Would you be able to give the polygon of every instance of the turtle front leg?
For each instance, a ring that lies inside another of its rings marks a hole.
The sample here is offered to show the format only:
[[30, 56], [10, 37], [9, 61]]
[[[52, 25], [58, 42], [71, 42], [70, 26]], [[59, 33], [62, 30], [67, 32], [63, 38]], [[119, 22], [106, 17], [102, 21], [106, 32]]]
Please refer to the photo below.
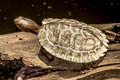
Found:
[[[49, 63], [53, 61], [54, 60], [54, 56], [53, 56], [46, 51], [42, 46], [40, 52], [42, 53]], [[40, 56], [39, 55], [39, 57], [40, 57]]]

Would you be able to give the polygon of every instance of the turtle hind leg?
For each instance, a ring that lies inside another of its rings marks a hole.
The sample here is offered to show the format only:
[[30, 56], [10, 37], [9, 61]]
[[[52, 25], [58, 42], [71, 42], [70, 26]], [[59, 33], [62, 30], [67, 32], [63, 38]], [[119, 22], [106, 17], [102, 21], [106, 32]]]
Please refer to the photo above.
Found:
[[114, 25], [110, 28], [106, 29], [108, 30], [119, 34], [120, 32], [120, 24], [116, 24]]
[[114, 25], [110, 28], [103, 30], [102, 31], [106, 34], [108, 39], [110, 42], [111, 43], [120, 43], [120, 24], [115, 24], [117, 25]]
[[110, 44], [113, 43], [120, 43], [120, 36], [115, 36], [107, 35], [107, 39], [108, 39]]

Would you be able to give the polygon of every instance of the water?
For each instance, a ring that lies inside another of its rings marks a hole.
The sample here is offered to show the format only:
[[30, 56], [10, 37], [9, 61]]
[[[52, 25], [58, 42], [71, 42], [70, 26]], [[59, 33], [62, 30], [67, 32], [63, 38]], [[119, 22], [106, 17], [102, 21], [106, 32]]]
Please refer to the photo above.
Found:
[[13, 24], [13, 19], [17, 17], [18, 16], [23, 16], [28, 17], [34, 20], [39, 24], [41, 25], [41, 22], [43, 18], [49, 18], [47, 17], [58, 18], [70, 18], [79, 20], [85, 22], [85, 23], [94, 24], [108, 23], [115, 22], [120, 22], [120, 11], [119, 13], [120, 5], [120, 1], [114, 0], [1, 0], [0, 3], [0, 34], [3, 34], [15, 32], [19, 31], [16, 27], [14, 23]]

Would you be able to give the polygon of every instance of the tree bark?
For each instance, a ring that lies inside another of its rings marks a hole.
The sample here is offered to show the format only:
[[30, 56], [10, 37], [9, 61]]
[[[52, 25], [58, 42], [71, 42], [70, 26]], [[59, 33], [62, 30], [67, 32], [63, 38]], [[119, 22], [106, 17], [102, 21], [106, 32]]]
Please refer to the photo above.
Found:
[[[32, 33], [28, 32], [17, 32], [16, 33], [6, 34], [4, 35], [0, 35], [0, 70], [17, 70], [24, 66], [36, 66], [44, 68], [46, 68], [57, 69], [54, 71], [52, 71], [46, 75], [38, 77], [27, 79], [28, 80], [119, 80], [120, 78], [120, 45], [119, 43], [109, 44], [109, 49], [105, 57], [95, 62], [88, 64], [79, 64], [65, 61], [61, 59], [54, 57], [55, 58], [51, 61], [48, 59], [47, 58], [43, 52], [40, 52], [40, 49], [42, 49], [36, 35]], [[112, 27], [115, 23], [111, 24], [90, 24], [93, 26], [102, 30], [105, 29]], [[94, 68], [90, 69], [82, 69], [87, 66], [87, 68], [92, 66]], [[50, 54], [47, 55], [51, 56]]]

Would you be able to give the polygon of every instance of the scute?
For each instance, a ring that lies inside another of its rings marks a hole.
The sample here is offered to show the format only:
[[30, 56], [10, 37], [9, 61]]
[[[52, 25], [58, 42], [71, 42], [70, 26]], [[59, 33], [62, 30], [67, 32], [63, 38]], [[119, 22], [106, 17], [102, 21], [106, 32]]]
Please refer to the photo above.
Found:
[[108, 44], [108, 40], [107, 40], [105, 35], [99, 30], [82, 22], [76, 21], [78, 20], [70, 19], [59, 19], [47, 18], [49, 19], [44, 19], [42, 23], [43, 23], [42, 27], [44, 28], [40, 29], [38, 36], [40, 43], [44, 49], [45, 49], [51, 54], [59, 58], [70, 61], [78, 63], [87, 63], [98, 60], [100, 57], [104, 56], [106, 51], [107, 51]]

